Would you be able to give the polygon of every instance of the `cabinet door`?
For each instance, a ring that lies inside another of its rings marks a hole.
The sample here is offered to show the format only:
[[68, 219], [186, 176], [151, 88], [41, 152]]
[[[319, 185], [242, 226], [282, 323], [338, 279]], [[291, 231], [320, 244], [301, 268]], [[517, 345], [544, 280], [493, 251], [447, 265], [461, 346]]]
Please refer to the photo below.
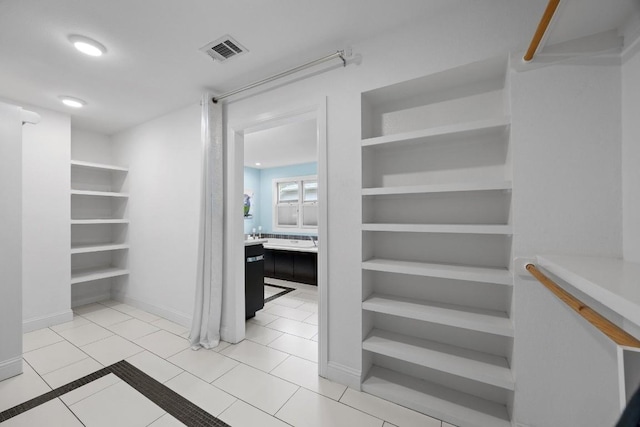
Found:
[[295, 252], [294, 261], [294, 280], [297, 282], [314, 285], [317, 285], [317, 254], [304, 252]]
[[293, 254], [288, 251], [274, 251], [274, 257], [275, 277], [279, 279], [292, 281], [294, 280], [293, 267]]
[[265, 277], [269, 277], [274, 278], [275, 276], [275, 270], [274, 263], [275, 259], [274, 255], [274, 251], [270, 249], [265, 249], [264, 269], [264, 273]]

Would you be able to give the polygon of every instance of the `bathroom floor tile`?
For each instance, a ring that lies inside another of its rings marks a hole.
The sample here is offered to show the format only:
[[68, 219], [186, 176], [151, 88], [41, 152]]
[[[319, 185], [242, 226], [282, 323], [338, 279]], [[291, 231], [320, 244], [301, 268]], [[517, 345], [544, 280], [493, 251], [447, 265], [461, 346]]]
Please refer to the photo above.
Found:
[[146, 426], [163, 415], [165, 411], [124, 382], [120, 382], [96, 393], [74, 404], [70, 408], [85, 425], [96, 427], [129, 426]]
[[[49, 426], [54, 425], [57, 427], [83, 427], [83, 425], [76, 417], [60, 400], [56, 398], [12, 418], [2, 423], [2, 427], [20, 427], [43, 426]], [[51, 423], [55, 419], [55, 424]]]
[[145, 322], [152, 322], [156, 321], [160, 319], [160, 317], [154, 314], [149, 313], [139, 309], [134, 309], [126, 312], [124, 312], [128, 315]]
[[310, 339], [311, 338], [318, 333], [318, 327], [313, 325], [308, 324], [301, 322], [288, 319], [280, 318], [268, 324], [267, 327], [273, 329], [286, 333], [304, 338]]
[[265, 312], [265, 310], [261, 310], [257, 312], [256, 312], [255, 316], [247, 321], [250, 322], [258, 324], [262, 326], [265, 326], [274, 321], [280, 318], [279, 317]]
[[186, 425], [182, 423], [172, 416], [168, 414], [165, 414], [149, 425], [149, 427], [181, 427]]
[[[272, 301], [274, 305], [279, 305], [290, 308], [299, 308], [305, 303], [304, 301], [287, 296], [284, 296], [277, 298]], [[278, 290], [281, 291], [283, 290]]]
[[75, 315], [72, 321], [67, 322], [57, 325], [51, 326], [50, 329], [58, 333], [62, 331], [82, 326], [92, 323], [87, 319], [79, 315]]
[[93, 322], [105, 327], [127, 320], [131, 319], [131, 316], [110, 308], [103, 308], [103, 310], [95, 310], [82, 316]]
[[274, 330], [266, 328], [255, 323], [250, 322], [246, 322], [245, 334], [245, 338], [250, 340], [259, 344], [266, 345], [268, 344], [277, 338], [283, 335], [282, 333]]
[[403, 407], [369, 394], [364, 393], [348, 388], [340, 400], [340, 402], [382, 419], [396, 425], [404, 427], [441, 427], [441, 421]]
[[266, 308], [266, 313], [278, 316], [293, 320], [302, 321], [306, 319], [312, 315], [312, 313], [307, 311], [299, 310], [294, 308], [290, 308], [278, 305], [274, 305], [267, 309]]
[[185, 349], [189, 348], [189, 344], [187, 340], [164, 330], [160, 330], [158, 331], [135, 340], [136, 343], [148, 350], [163, 358], [167, 358]]
[[26, 353], [22, 357], [31, 365], [38, 374], [43, 375], [84, 359], [89, 356], [67, 341], [63, 341]]
[[153, 378], [160, 383], [164, 383], [174, 377], [182, 373], [184, 370], [148, 351], [144, 351], [126, 359], [126, 361], [130, 363]]
[[274, 417], [240, 400], [238, 400], [221, 414], [219, 417], [221, 420], [234, 427], [254, 427], [258, 426], [263, 427], [288, 427], [288, 425]]
[[347, 406], [328, 398], [302, 388], [301, 388], [286, 403], [276, 414], [277, 417], [294, 426], [323, 427], [327, 426], [338, 427], [350, 427], [354, 426], [365, 427], [381, 427], [384, 421]]
[[318, 359], [318, 343], [308, 339], [302, 338], [287, 334], [284, 334], [272, 342], [267, 346], [301, 358], [317, 363]]
[[143, 348], [140, 347], [117, 335], [83, 346], [82, 349], [84, 351], [103, 365], [107, 366], [143, 351]]
[[189, 332], [187, 328], [183, 326], [165, 319], [161, 318], [152, 322], [153, 325], [161, 329], [163, 329], [176, 335], [180, 335], [186, 333], [184, 332]]
[[158, 328], [146, 322], [139, 320], [136, 318], [132, 318], [132, 319], [109, 326], [108, 329], [121, 336], [130, 340], [135, 340], [144, 336], [160, 330]]
[[186, 372], [184, 372], [166, 383], [165, 385], [212, 415], [217, 416], [237, 400], [236, 398], [220, 389]]
[[333, 399], [337, 402], [346, 390], [346, 386], [330, 381], [319, 376], [317, 364], [294, 356], [287, 359], [272, 371], [271, 374], [291, 382], [312, 391]]
[[305, 302], [305, 303], [297, 308], [300, 310], [312, 312], [313, 312], [317, 313], [319, 309], [317, 303], [309, 302]]
[[116, 384], [122, 382], [115, 374], [109, 374], [104, 376], [81, 387], [75, 389], [67, 393], [63, 394], [60, 398], [64, 403], [70, 406], [92, 395]]
[[104, 368], [101, 364], [89, 357], [44, 375], [41, 377], [54, 389]]
[[313, 325], [318, 326], [318, 312], [314, 313], [310, 316], [304, 320], [304, 323], [312, 324]]
[[245, 340], [237, 344], [230, 346], [219, 353], [233, 359], [258, 369], [269, 372], [288, 357], [287, 354], [261, 345], [247, 340]]
[[169, 361], [205, 381], [210, 383], [238, 365], [239, 363], [232, 359], [213, 351], [202, 348], [196, 351], [189, 348], [169, 358]]
[[101, 310], [105, 309], [105, 306], [101, 304], [97, 303], [92, 303], [86, 305], [75, 307], [73, 308], [73, 312], [78, 315], [84, 316], [84, 315], [92, 312]]
[[137, 308], [127, 304], [115, 301], [113, 301], [113, 304], [104, 304], [102, 301], [101, 303], [112, 309], [113, 309], [128, 315], [130, 312], [134, 312], [138, 310]]
[[279, 410], [296, 391], [300, 387], [283, 380], [246, 365], [241, 364], [221, 377], [217, 380], [213, 382], [215, 386], [261, 410], [273, 415]]
[[89, 324], [59, 332], [60, 335], [70, 342], [78, 347], [95, 342], [113, 335], [112, 332], [104, 328], [93, 323], [89, 323]]
[[45, 381], [25, 362], [23, 362], [23, 373], [0, 382], [0, 412], [4, 411], [15, 406], [51, 390]]
[[43, 347], [47, 346], [60, 341], [64, 340], [62, 337], [50, 329], [48, 328], [38, 330], [34, 331], [23, 334], [23, 353], [24, 353]]

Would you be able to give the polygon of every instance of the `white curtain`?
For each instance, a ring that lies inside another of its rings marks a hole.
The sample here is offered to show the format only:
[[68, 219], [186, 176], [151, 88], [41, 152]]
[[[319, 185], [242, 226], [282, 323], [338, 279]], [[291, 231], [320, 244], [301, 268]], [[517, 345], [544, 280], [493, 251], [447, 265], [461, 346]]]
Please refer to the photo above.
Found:
[[208, 349], [216, 347], [220, 340], [220, 329], [222, 305], [223, 251], [223, 153], [222, 112], [221, 105], [212, 103], [212, 94], [205, 93], [202, 98], [202, 116], [201, 125], [203, 157], [202, 174], [202, 192], [200, 222], [200, 235], [198, 257], [198, 268], [195, 305], [192, 326], [190, 336], [190, 342], [193, 349], [203, 347]]

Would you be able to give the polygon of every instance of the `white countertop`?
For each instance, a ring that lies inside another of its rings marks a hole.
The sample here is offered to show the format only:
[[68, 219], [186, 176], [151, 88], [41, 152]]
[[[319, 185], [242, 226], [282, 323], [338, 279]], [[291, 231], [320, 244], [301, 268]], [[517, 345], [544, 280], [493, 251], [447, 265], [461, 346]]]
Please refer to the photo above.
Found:
[[557, 276], [633, 323], [640, 327], [640, 264], [629, 262], [614, 258], [575, 256], [557, 255], [539, 255], [536, 260], [540, 266]]
[[269, 240], [265, 239], [251, 239], [251, 238], [249, 239], [244, 241], [245, 246], [256, 245], [260, 244], [264, 244]]
[[316, 245], [310, 240], [304, 239], [280, 239], [270, 238], [264, 245], [265, 249], [284, 250], [289, 251], [308, 252], [317, 253], [318, 249]]

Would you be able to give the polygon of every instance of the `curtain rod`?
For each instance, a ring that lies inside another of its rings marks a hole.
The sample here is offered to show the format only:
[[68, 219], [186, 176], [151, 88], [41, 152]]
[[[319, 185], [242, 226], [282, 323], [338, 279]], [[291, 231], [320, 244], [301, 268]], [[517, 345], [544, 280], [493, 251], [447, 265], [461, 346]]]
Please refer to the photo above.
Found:
[[523, 58], [526, 63], [532, 60], [553, 18], [560, 3], [560, 0], [549, 0], [548, 4], [545, 10], [530, 44], [528, 49]]
[[279, 73], [264, 79], [225, 93], [219, 96], [211, 98], [213, 102], [216, 103], [221, 100], [244, 91], [248, 90], [281, 78], [297, 72], [339, 57], [343, 61], [343, 66], [346, 67], [345, 50], [339, 50], [337, 52], [290, 69]]

